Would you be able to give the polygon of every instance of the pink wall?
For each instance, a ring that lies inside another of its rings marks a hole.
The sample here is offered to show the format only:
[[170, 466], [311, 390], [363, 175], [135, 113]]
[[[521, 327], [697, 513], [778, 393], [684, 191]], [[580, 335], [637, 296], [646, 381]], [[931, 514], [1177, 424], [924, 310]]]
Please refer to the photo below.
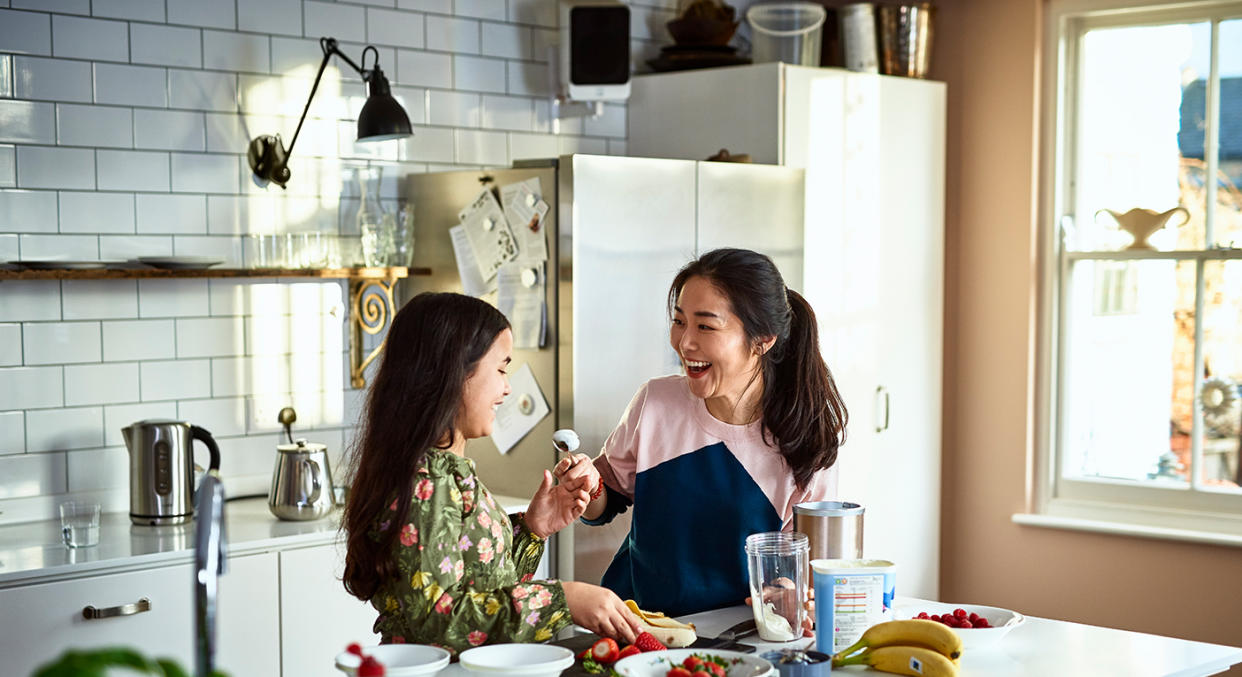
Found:
[[941, 583], [941, 599], [1003, 606], [1034, 615], [1218, 643], [1242, 646], [1242, 549], [1019, 526], [1010, 522], [1012, 513], [1025, 511], [1032, 474], [1038, 268], [1036, 241], [1042, 6], [1041, 0], [939, 0], [932, 78], [948, 82], [948, 119], [945, 406]]

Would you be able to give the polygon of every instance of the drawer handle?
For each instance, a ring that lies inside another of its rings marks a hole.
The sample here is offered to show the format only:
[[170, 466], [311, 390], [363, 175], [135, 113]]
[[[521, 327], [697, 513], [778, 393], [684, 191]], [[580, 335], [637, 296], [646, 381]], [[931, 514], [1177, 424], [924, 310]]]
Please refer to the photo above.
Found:
[[121, 605], [112, 607], [100, 608], [90, 605], [83, 608], [82, 613], [83, 617], [88, 620], [132, 615], [151, 610], [151, 603], [149, 599], [144, 597], [135, 603]]

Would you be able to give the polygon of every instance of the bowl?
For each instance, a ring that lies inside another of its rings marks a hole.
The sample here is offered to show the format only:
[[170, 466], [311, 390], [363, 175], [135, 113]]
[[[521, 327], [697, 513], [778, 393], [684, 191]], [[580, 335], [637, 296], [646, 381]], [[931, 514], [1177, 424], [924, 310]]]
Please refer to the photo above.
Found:
[[675, 43], [679, 45], [726, 45], [733, 36], [739, 24], [737, 21], [689, 17], [684, 17], [667, 22], [666, 26]]
[[463, 651], [460, 656], [460, 664], [468, 673], [493, 676], [500, 675], [510, 675], [526, 677], [557, 677], [564, 670], [574, 664], [575, 657], [572, 651], [562, 647], [544, 644], [505, 643], [478, 647]]
[[[410, 677], [436, 674], [447, 666], [450, 660], [449, 652], [438, 647], [416, 644], [386, 644], [377, 646], [363, 647], [364, 655], [372, 656], [384, 666], [387, 677]], [[358, 656], [348, 652], [343, 652], [335, 657], [335, 666], [347, 675], [354, 675], [361, 660]]]
[[1006, 609], [988, 606], [944, 603], [940, 602], [908, 602], [894, 608], [894, 619], [902, 620], [915, 618], [921, 611], [933, 615], [941, 615], [952, 612], [958, 608], [964, 609], [968, 614], [975, 613], [989, 621], [990, 628], [952, 629], [963, 639], [963, 651], [977, 650], [993, 646], [1012, 630], [1025, 622], [1025, 615]]
[[709, 655], [723, 658], [731, 664], [726, 673], [726, 677], [775, 677], [778, 671], [770, 661], [746, 653], [724, 650], [688, 648], [649, 652], [633, 655], [620, 660], [614, 664], [613, 669], [624, 677], [665, 677], [669, 669], [682, 663], [688, 656], [696, 654], [703, 656]]

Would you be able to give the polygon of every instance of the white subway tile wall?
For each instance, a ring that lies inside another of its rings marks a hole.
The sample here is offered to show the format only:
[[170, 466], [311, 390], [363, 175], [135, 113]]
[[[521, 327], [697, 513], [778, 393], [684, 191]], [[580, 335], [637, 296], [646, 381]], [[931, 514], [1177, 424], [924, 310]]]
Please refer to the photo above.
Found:
[[[555, 0], [0, 0], [0, 260], [126, 260], [149, 255], [201, 255], [243, 266], [248, 235], [315, 230], [352, 235], [357, 198], [353, 169], [371, 164], [385, 169], [380, 196], [395, 208], [407, 173], [509, 165], [512, 161], [570, 152], [625, 153], [626, 106], [608, 105], [598, 120], [552, 116], [547, 61], [558, 32]], [[52, 518], [55, 504], [68, 494], [89, 497], [116, 511], [127, 506], [127, 457], [119, 429], [142, 418], [179, 418], [213, 431], [225, 455], [222, 470], [230, 494], [265, 492], [275, 445], [281, 441], [275, 413], [290, 403], [298, 409], [298, 425], [340, 458], [366, 392], [348, 388], [347, 285], [342, 281], [149, 279], [0, 281], [0, 523]], [[298, 139], [287, 191], [253, 185], [245, 155], [251, 137], [278, 133], [290, 143], [321, 59], [320, 36], [332, 35], [355, 62], [369, 42], [416, 129], [412, 139], [380, 144], [355, 144], [355, 121], [367, 95], [364, 83], [341, 59], [331, 59]], [[649, 35], [671, 16], [672, 0], [645, 0], [631, 6], [636, 34]], [[666, 40], [634, 39], [635, 64]]]

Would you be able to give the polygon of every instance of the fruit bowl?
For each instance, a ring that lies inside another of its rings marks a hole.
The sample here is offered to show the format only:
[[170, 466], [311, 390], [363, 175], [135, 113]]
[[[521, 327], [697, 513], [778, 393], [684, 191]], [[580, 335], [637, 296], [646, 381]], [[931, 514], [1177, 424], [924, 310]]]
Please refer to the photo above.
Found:
[[[436, 674], [450, 663], [450, 654], [446, 650], [433, 646], [414, 644], [388, 644], [362, 648], [364, 655], [372, 656], [387, 668], [385, 674], [391, 677], [411, 677]], [[335, 657], [335, 664], [338, 669], [348, 675], [355, 675], [361, 660], [358, 656], [349, 652], [343, 652]]]
[[630, 656], [617, 661], [613, 666], [614, 670], [624, 677], [665, 677], [669, 669], [682, 663], [690, 655], [709, 655], [721, 657], [731, 664], [726, 673], [726, 677], [776, 677], [777, 671], [771, 662], [747, 653], [724, 650], [686, 648], [647, 652]]
[[894, 617], [897, 621], [915, 618], [921, 611], [931, 615], [941, 615], [952, 612], [959, 608], [987, 619], [990, 627], [984, 628], [952, 628], [962, 638], [964, 651], [977, 650], [995, 645], [1008, 633], [1025, 622], [1025, 618], [1022, 614], [1005, 609], [995, 607], [976, 605], [955, 604], [927, 601], [929, 602], [910, 602], [894, 607]]

